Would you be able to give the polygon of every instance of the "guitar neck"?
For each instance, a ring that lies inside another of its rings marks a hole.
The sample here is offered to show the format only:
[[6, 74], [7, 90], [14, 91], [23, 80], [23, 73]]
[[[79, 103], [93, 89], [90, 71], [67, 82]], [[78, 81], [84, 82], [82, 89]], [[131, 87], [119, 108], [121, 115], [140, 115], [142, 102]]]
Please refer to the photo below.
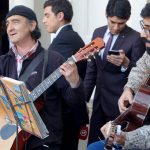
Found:
[[[104, 43], [102, 39], [101, 38], [97, 38], [95, 39], [87, 45], [82, 48], [78, 51], [77, 52], [77, 53], [73, 55], [70, 58], [69, 57], [67, 61], [71, 61], [76, 62], [83, 60], [86, 60], [89, 56], [93, 56], [94, 54], [94, 53], [98, 52], [104, 47]], [[59, 78], [60, 78], [62, 74], [59, 71], [60, 67], [59, 67], [41, 83], [31, 92], [30, 97], [32, 100], [33, 101], [34, 101], [44, 92]]]
[[[60, 67], [58, 68], [51, 74], [38, 85], [30, 94], [30, 96], [32, 100], [33, 101], [35, 101], [41, 94], [42, 96], [42, 92], [43, 94], [54, 82], [62, 76], [62, 75], [59, 70], [60, 68]], [[75, 60], [74, 56], [72, 56], [66, 61], [71, 61], [76, 62], [76, 58]]]

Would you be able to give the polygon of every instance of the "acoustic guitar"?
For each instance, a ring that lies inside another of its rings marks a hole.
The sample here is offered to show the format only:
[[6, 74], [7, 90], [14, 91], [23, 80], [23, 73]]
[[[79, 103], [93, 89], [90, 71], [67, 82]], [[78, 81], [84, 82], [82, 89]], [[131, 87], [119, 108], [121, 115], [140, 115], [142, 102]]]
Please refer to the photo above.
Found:
[[[4, 103], [4, 101], [2, 101], [2, 97], [0, 97], [0, 103], [3, 103], [3, 105], [0, 105], [0, 146], [5, 150], [16, 150], [16, 143], [14, 142], [15, 138], [19, 141], [19, 146], [17, 143], [17, 149], [19, 150], [23, 150], [24, 145], [26, 141], [30, 136], [30, 134], [25, 134], [25, 131], [22, 131], [22, 129], [20, 127], [18, 130], [18, 138], [16, 138], [16, 127], [15, 123], [16, 123], [15, 118], [13, 123], [12, 121], [12, 124], [9, 124], [7, 118], [8, 120], [8, 115], [3, 107]], [[87, 45], [82, 48], [75, 54], [70, 57], [67, 61], [72, 61], [76, 63], [76, 62], [81, 61], [93, 56], [94, 54], [99, 52], [104, 46], [104, 43], [102, 39], [101, 38], [97, 38], [91, 42]], [[32, 91], [31, 92], [28, 96], [29, 96], [31, 100], [36, 102], [37, 98], [44, 92], [58, 79], [63, 75], [59, 72], [59, 68], [58, 68], [50, 75]], [[6, 131], [8, 131], [6, 137], [5, 135]], [[25, 96], [24, 99], [27, 99]], [[4, 130], [5, 132], [3, 135]], [[12, 118], [14, 117], [12, 116], [11, 116]], [[10, 108], [13, 109], [15, 108]], [[14, 107], [16, 107], [15, 105]], [[17, 117], [19, 117], [18, 115]], [[17, 96], [17, 93], [16, 94]], [[34, 128], [33, 129], [34, 131]]]
[[132, 131], [140, 127], [144, 124], [148, 124], [149, 122], [147, 115], [149, 114], [150, 100], [150, 78], [148, 78], [147, 82], [143, 85], [141, 85], [141, 86], [137, 92], [134, 97], [133, 102], [124, 113], [120, 114], [116, 119], [112, 121], [112, 126], [110, 127], [110, 131], [109, 136], [106, 141], [105, 148], [106, 149], [110, 150], [113, 148], [114, 138], [117, 132], [117, 126], [120, 125], [121, 125], [121, 130], [124, 131], [129, 132], [127, 131]]

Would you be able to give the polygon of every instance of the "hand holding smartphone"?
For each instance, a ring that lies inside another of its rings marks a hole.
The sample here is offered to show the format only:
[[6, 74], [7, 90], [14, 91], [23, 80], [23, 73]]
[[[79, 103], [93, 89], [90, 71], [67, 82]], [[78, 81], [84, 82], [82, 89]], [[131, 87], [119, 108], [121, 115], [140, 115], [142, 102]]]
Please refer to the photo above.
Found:
[[119, 51], [115, 50], [110, 50], [109, 52], [108, 50], [108, 55], [120, 55]]

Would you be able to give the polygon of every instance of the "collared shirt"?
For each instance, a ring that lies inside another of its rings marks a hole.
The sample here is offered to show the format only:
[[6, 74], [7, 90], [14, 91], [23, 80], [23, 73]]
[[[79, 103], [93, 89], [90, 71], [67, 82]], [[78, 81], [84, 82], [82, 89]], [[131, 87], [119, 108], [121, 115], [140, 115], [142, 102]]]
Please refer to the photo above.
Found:
[[[104, 35], [103, 39], [106, 44], [110, 36], [110, 31], [111, 30], [107, 29]], [[116, 41], [119, 35], [120, 34], [115, 34], [117, 35], [113, 35], [113, 39], [109, 50], [112, 50], [112, 48], [114, 45], [114, 44]], [[99, 56], [100, 54], [102, 59], [103, 59], [103, 55], [104, 51], [105, 48], [104, 48], [100, 51]]]
[[[103, 39], [106, 44], [110, 36], [110, 31], [108, 27], [104, 35]], [[115, 34], [117, 35], [113, 35], [113, 39], [109, 50], [111, 51], [119, 35], [120, 34]], [[104, 51], [105, 48], [104, 48], [100, 51], [99, 56], [100, 54], [102, 59], [103, 59], [103, 55]], [[121, 72], [125, 72], [127, 69], [128, 68], [124, 68], [122, 65], [121, 68]]]
[[66, 24], [62, 26], [61, 26], [54, 35], [55, 35], [55, 38], [63, 28], [71, 24]]
[[38, 40], [35, 45], [23, 56], [20, 56], [16, 47], [14, 47], [16, 46], [12, 44], [12, 48], [11, 46], [13, 52], [14, 52], [16, 60], [17, 65], [17, 69], [18, 77], [19, 77], [22, 67], [23, 61], [31, 56], [36, 50], [38, 46]]

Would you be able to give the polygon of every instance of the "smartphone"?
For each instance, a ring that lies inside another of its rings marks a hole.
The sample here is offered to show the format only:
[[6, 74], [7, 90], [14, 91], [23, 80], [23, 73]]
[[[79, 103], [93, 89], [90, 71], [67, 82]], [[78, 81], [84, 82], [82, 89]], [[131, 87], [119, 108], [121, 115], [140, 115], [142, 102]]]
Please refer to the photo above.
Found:
[[111, 50], [109, 52], [108, 50], [108, 55], [120, 55], [119, 51]]

